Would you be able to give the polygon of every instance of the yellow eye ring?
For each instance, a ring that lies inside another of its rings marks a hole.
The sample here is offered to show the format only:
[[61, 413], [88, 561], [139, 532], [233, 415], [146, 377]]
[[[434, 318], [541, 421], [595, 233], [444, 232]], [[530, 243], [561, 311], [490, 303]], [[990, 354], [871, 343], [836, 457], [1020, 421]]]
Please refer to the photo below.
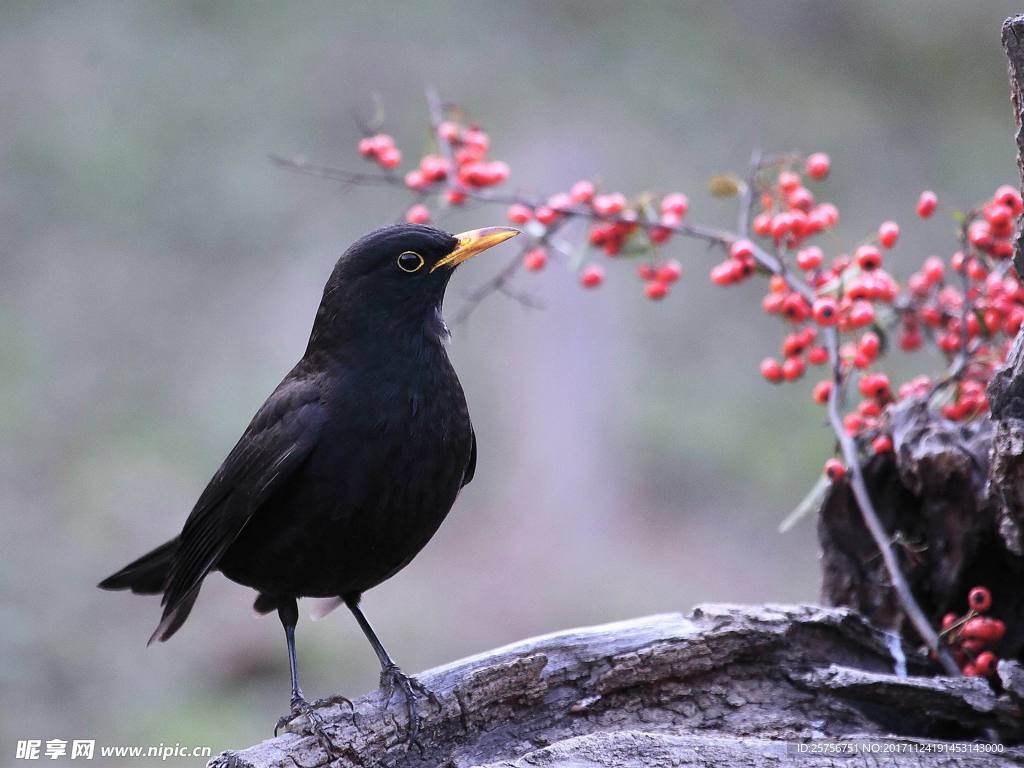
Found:
[[425, 262], [424, 258], [417, 252], [407, 251], [400, 254], [397, 260], [397, 266], [403, 271], [409, 273], [413, 273], [422, 268]]

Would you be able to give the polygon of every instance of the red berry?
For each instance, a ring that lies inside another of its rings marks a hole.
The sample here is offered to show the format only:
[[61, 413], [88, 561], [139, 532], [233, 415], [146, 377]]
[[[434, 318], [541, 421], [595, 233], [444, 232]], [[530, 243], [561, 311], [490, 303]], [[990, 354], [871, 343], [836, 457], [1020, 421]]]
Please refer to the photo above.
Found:
[[648, 230], [648, 235], [652, 244], [661, 244], [667, 241], [672, 236], [672, 230], [668, 226], [674, 226], [674, 224], [666, 226], [655, 227]]
[[423, 189], [430, 185], [431, 181], [420, 169], [415, 169], [405, 174], [404, 181], [405, 185], [411, 189], [418, 191]]
[[782, 303], [782, 312], [791, 322], [802, 322], [808, 315], [810, 309], [805, 299], [798, 293], [792, 292], [785, 297]]
[[968, 597], [968, 607], [980, 613], [986, 612], [992, 606], [992, 599], [990, 591], [986, 587], [978, 586], [970, 590]]
[[944, 265], [942, 260], [936, 256], [929, 256], [925, 261], [922, 267], [921, 273], [925, 278], [928, 284], [932, 285], [942, 281], [944, 272]]
[[358, 142], [358, 152], [364, 157], [372, 157], [376, 152], [376, 148], [374, 140], [374, 137], [365, 137]]
[[805, 162], [805, 170], [808, 176], [814, 179], [823, 179], [828, 175], [830, 168], [830, 159], [828, 155], [824, 153], [819, 152], [810, 155]]
[[490, 182], [494, 184], [505, 182], [510, 174], [510, 168], [508, 164], [502, 161], [494, 161], [489, 164], [489, 170], [492, 181]]
[[823, 222], [824, 228], [830, 228], [838, 222], [839, 214], [838, 210], [835, 205], [828, 203], [822, 203], [813, 211], [820, 216]]
[[813, 310], [813, 315], [815, 320], [819, 325], [826, 326], [833, 326], [838, 320], [838, 306], [835, 300], [830, 297], [820, 297], [814, 301]]
[[618, 193], [613, 194], [595, 196], [593, 200], [593, 207], [596, 213], [601, 216], [613, 216], [621, 212], [626, 207], [626, 201], [624, 196]]
[[467, 200], [467, 194], [462, 189], [450, 188], [446, 190], [445, 196], [448, 203], [454, 206], [462, 205]]
[[554, 222], [560, 215], [557, 211], [550, 207], [546, 206], [539, 206], [534, 211], [534, 215], [537, 221], [542, 225], [547, 226]]
[[417, 224], [427, 224], [431, 219], [431, 215], [429, 209], [425, 206], [421, 204], [416, 204], [408, 209], [405, 217], [407, 222]]
[[873, 307], [869, 302], [862, 300], [858, 300], [853, 303], [849, 313], [849, 322], [852, 327], [862, 327], [871, 323], [874, 321], [874, 311]]
[[651, 281], [646, 284], [644, 289], [646, 297], [652, 300], [660, 300], [666, 296], [669, 290], [667, 284], [659, 280]]
[[772, 215], [766, 211], [754, 217], [751, 226], [756, 235], [764, 236], [768, 235], [771, 230], [772, 222]]
[[833, 382], [830, 380], [822, 380], [815, 385], [812, 391], [812, 397], [815, 402], [823, 405], [827, 403], [833, 387]]
[[532, 210], [525, 205], [517, 203], [510, 206], [507, 212], [507, 217], [510, 222], [516, 224], [525, 224], [532, 218], [533, 214]]
[[427, 178], [432, 181], [439, 181], [445, 179], [447, 176], [449, 165], [448, 161], [442, 156], [433, 154], [428, 154], [423, 157], [420, 162], [420, 169]]
[[877, 454], [892, 452], [893, 448], [893, 443], [892, 438], [888, 435], [879, 435], [871, 442], [872, 450]]
[[782, 345], [782, 353], [784, 357], [791, 357], [802, 353], [807, 343], [802, 334], [797, 332], [786, 335]]
[[791, 192], [799, 187], [801, 183], [801, 180], [799, 174], [793, 171], [788, 170], [780, 173], [778, 179], [778, 184], [780, 189], [785, 192]]
[[359, 143], [359, 153], [366, 157], [378, 157], [382, 151], [390, 148], [394, 148], [394, 140], [390, 135], [384, 134], [378, 134], [362, 139]]
[[673, 258], [663, 263], [658, 269], [656, 278], [658, 282], [666, 284], [676, 282], [682, 274], [682, 268], [679, 262]]
[[783, 373], [782, 366], [778, 361], [773, 358], [765, 358], [760, 365], [760, 373], [765, 379], [773, 383], [779, 383], [783, 378]]
[[455, 152], [455, 160], [457, 165], [461, 167], [465, 165], [482, 161], [485, 152], [476, 147], [466, 146], [462, 146]]
[[888, 400], [891, 395], [890, 383], [888, 377], [882, 373], [874, 373], [862, 376], [858, 384], [859, 390], [863, 396], [874, 398], [878, 400]]
[[684, 216], [688, 210], [689, 203], [686, 195], [678, 192], [669, 194], [662, 199], [660, 206], [661, 214], [672, 213], [680, 217]]
[[594, 288], [599, 286], [604, 282], [605, 276], [604, 269], [599, 265], [591, 265], [585, 266], [580, 275], [580, 281], [584, 288]]
[[943, 616], [941, 625], [943, 630], [948, 630], [960, 619], [955, 613], [949, 612]]
[[829, 360], [827, 347], [821, 346], [810, 347], [807, 354], [808, 362], [814, 365], [823, 365]]
[[801, 186], [786, 195], [786, 201], [790, 208], [799, 210], [807, 213], [812, 209], [814, 202], [814, 198], [811, 192], [806, 188]]
[[442, 139], [450, 143], [454, 142], [459, 138], [460, 130], [458, 124], [452, 121], [443, 121], [438, 126], [437, 132]]
[[891, 248], [895, 245], [900, 233], [899, 225], [893, 221], [885, 221], [880, 225], [878, 233], [878, 238], [881, 245], [885, 248]]
[[1024, 208], [1021, 193], [1015, 188], [1008, 185], [1003, 185], [998, 188], [994, 194], [993, 199], [1009, 208], [1015, 216], [1019, 216]]
[[805, 366], [803, 360], [797, 356], [792, 356], [786, 358], [782, 365], [782, 374], [786, 381], [794, 381], [802, 377], [805, 370]]
[[580, 204], [588, 203], [593, 199], [595, 190], [593, 183], [587, 180], [582, 180], [574, 183], [570, 190], [570, 196], [573, 202]]
[[834, 482], [842, 479], [846, 473], [846, 468], [842, 462], [835, 458], [830, 458], [825, 462], [824, 469], [824, 473], [828, 479]]
[[981, 220], [975, 220], [968, 225], [967, 233], [969, 242], [977, 248], [984, 250], [988, 249], [993, 244], [993, 237], [991, 225], [987, 221]]
[[1013, 217], [1012, 211], [1006, 206], [997, 202], [990, 202], [984, 206], [983, 211], [984, 216], [994, 230], [1005, 231], [1007, 225], [1012, 225]]
[[742, 260], [750, 259], [754, 258], [755, 246], [750, 240], [742, 239], [732, 243], [730, 247], [730, 255], [733, 259]]
[[858, 435], [866, 426], [864, 417], [858, 413], [848, 413], [843, 417], [844, 430], [852, 437]]
[[880, 405], [877, 401], [869, 400], [863, 400], [858, 406], [858, 413], [866, 418], [874, 418], [881, 415], [882, 409]]
[[796, 262], [798, 267], [803, 270], [817, 269], [821, 264], [823, 260], [823, 254], [822, 249], [814, 245], [796, 252]]
[[933, 214], [937, 207], [938, 201], [937, 195], [933, 191], [928, 190], [921, 192], [917, 205], [917, 214], [922, 218], [928, 218]]
[[882, 262], [882, 257], [878, 248], [872, 245], [862, 245], [855, 251], [855, 258], [859, 266], [866, 271], [872, 271], [880, 267]]
[[729, 259], [716, 265], [710, 271], [710, 278], [713, 283], [720, 286], [724, 286], [736, 282], [739, 278], [739, 273], [736, 267], [738, 263], [734, 260]]
[[879, 336], [873, 332], [869, 331], [863, 334], [858, 341], [857, 348], [858, 352], [864, 355], [870, 360], [874, 360], [880, 351], [881, 343]]
[[638, 275], [640, 279], [646, 282], [655, 280], [657, 275], [657, 268], [650, 264], [641, 264], [637, 270]]
[[999, 642], [1005, 634], [1005, 625], [1001, 620], [983, 616], [976, 616], [966, 621], [961, 630], [961, 635], [966, 639], [982, 641], [983, 643], [990, 644]]
[[462, 140], [463, 144], [481, 151], [486, 152], [489, 147], [489, 136], [483, 131], [478, 128], [470, 127], [462, 136]]
[[377, 161], [381, 166], [387, 169], [392, 169], [397, 167], [401, 163], [402, 155], [398, 148], [393, 146], [388, 146], [378, 151], [376, 155]]
[[984, 651], [977, 656], [974, 662], [975, 669], [979, 675], [989, 677], [994, 676], [997, 670], [998, 658], [995, 654], [990, 651]]
[[541, 270], [547, 265], [548, 257], [546, 250], [540, 246], [532, 249], [525, 254], [523, 258], [523, 262], [526, 269], [536, 272]]

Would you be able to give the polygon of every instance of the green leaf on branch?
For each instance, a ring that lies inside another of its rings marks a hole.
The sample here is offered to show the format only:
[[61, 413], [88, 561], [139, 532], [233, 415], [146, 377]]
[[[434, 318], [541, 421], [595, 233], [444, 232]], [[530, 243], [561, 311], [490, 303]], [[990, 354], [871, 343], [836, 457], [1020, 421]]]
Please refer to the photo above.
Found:
[[788, 514], [780, 523], [778, 529], [780, 533], [788, 532], [802, 519], [808, 515], [817, 512], [822, 506], [831, 484], [827, 476], [821, 475], [809, 491], [793, 511]]
[[742, 179], [732, 174], [719, 174], [711, 177], [708, 182], [708, 188], [711, 195], [722, 198], [728, 198], [737, 196], [744, 190], [745, 184]]

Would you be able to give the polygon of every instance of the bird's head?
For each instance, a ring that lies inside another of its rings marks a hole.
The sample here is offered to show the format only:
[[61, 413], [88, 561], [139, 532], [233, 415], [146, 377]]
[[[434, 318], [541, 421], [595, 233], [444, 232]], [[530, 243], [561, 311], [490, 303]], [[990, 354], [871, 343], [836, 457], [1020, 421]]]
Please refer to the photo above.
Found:
[[387, 332], [388, 328], [422, 329], [422, 323], [437, 322], [446, 287], [455, 268], [472, 257], [518, 234], [518, 230], [506, 227], [489, 227], [453, 235], [435, 228], [414, 224], [399, 224], [379, 229], [360, 238], [340, 258], [326, 286], [312, 336], [326, 332], [333, 337], [358, 328], [376, 332]]

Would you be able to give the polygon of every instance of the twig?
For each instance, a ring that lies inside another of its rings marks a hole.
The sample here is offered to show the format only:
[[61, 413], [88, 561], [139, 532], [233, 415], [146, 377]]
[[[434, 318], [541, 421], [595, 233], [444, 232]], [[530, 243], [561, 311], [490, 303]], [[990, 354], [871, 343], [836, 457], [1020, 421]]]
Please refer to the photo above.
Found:
[[872, 503], [863, 475], [863, 469], [856, 444], [845, 430], [839, 410], [839, 398], [844, 379], [842, 363], [838, 355], [838, 335], [835, 328], [828, 328], [825, 335], [833, 369], [833, 383], [828, 400], [828, 412], [830, 424], [837, 438], [851, 476], [850, 484], [864, 523], [880, 551], [893, 588], [904, 612], [925, 644], [936, 654], [939, 662], [950, 676], [960, 676], [961, 672], [914, 597], [894, 552], [892, 539], [886, 531]]

